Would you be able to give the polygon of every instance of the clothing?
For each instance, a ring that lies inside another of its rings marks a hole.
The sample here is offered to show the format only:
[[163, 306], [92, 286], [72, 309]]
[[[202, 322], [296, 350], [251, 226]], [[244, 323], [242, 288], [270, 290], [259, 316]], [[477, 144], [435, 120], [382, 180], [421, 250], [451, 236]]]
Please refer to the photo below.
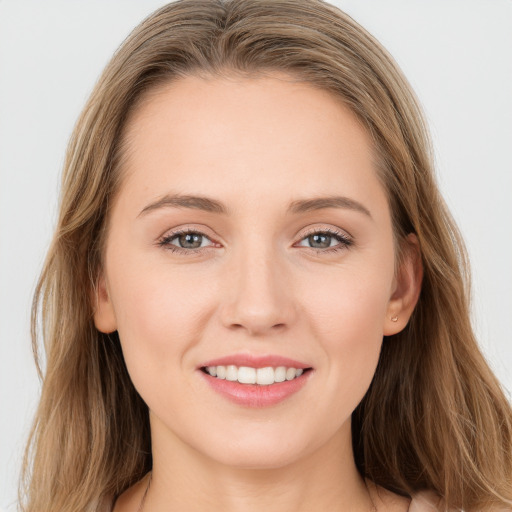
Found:
[[396, 494], [385, 488], [375, 484], [372, 480], [365, 478], [365, 484], [373, 504], [377, 511], [401, 512], [444, 512], [442, 499], [433, 491], [422, 491], [413, 495], [412, 499]]
[[409, 507], [408, 512], [444, 512], [444, 508], [442, 508], [442, 499], [437, 496], [434, 492], [430, 491], [423, 491], [413, 496]]
[[[433, 492], [422, 492], [413, 496], [413, 497], [407, 512], [445, 512], [439, 505], [440, 501]], [[99, 512], [112, 512], [113, 508], [113, 504], [111, 500], [105, 500], [97, 510]]]

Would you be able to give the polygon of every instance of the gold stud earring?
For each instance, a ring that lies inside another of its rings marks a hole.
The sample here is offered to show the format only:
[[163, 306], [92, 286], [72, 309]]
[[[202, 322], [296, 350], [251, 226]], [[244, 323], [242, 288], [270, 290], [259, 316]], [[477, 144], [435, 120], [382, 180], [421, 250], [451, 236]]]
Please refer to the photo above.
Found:
[[395, 317], [391, 317], [391, 321], [393, 322], [397, 322], [398, 320], [398, 316], [393, 316]]

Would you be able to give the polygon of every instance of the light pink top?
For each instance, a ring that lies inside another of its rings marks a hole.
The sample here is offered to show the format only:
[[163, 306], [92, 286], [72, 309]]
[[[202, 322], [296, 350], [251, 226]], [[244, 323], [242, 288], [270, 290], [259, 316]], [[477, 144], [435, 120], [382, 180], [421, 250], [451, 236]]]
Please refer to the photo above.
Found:
[[[375, 484], [370, 484], [369, 489], [371, 495], [378, 510], [388, 510], [392, 512], [445, 512], [443, 500], [434, 491], [422, 491], [412, 496], [412, 499], [407, 509], [408, 499], [394, 494], [379, 486], [377, 491]], [[103, 504], [94, 510], [98, 512], [111, 512], [113, 508], [112, 500], [104, 500]], [[512, 509], [505, 508], [495, 512], [512, 512]]]
[[[436, 505], [439, 501], [434, 493], [423, 492], [414, 496], [407, 511], [408, 512], [443, 512], [445, 511]], [[95, 510], [98, 512], [112, 512], [113, 508], [112, 500], [106, 500]]]
[[[407, 511], [408, 512], [444, 512], [444, 511], [439, 504], [440, 501], [434, 493], [426, 492], [421, 492], [414, 496]], [[110, 500], [105, 500], [105, 502], [97, 508], [97, 512], [112, 512], [113, 508], [113, 505]]]
[[428, 491], [422, 491], [412, 497], [412, 500], [409, 507], [408, 512], [440, 512], [444, 511], [441, 504], [442, 500], [434, 492]]
[[[442, 499], [434, 493], [430, 491], [424, 491], [413, 496], [408, 512], [444, 512], [445, 510], [444, 504]], [[491, 509], [495, 512], [512, 512], [512, 508], [506, 507], [499, 507]]]
[[422, 491], [412, 496], [412, 500], [394, 493], [382, 487], [377, 485], [372, 481], [366, 478], [365, 483], [373, 503], [376, 509], [391, 512], [444, 512], [442, 500], [434, 491]]

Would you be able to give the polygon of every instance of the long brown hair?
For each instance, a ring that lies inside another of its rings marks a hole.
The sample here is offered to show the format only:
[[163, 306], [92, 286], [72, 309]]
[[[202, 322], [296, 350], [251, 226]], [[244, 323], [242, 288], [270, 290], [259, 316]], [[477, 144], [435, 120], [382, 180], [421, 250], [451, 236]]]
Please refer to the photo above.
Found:
[[133, 31], [106, 67], [79, 119], [70, 142], [64, 168], [59, 216], [55, 234], [35, 293], [32, 320], [34, 354], [38, 354], [38, 331], [42, 333], [46, 355], [42, 394], [25, 459], [21, 509], [28, 512], [95, 510], [103, 499], [119, 495], [152, 468], [148, 409], [132, 385], [125, 366], [117, 334], [103, 335], [94, 327], [91, 297], [99, 272], [109, 206], [122, 181], [123, 129], [131, 112], [144, 93], [160, 84], [193, 74], [209, 76], [238, 73], [247, 77], [277, 70], [337, 95], [356, 114], [372, 136], [378, 158], [378, 173], [388, 194], [397, 241], [415, 232], [421, 249], [424, 277], [419, 303], [405, 331], [384, 340], [378, 367], [370, 388], [352, 416], [353, 445], [356, 464], [360, 473], [382, 486], [405, 496], [428, 488], [443, 496], [446, 507], [474, 511], [512, 504], [512, 411], [507, 399], [477, 346], [470, 322], [469, 307], [470, 287], [468, 265], [462, 239], [439, 193], [434, 177], [429, 139], [418, 102], [394, 61], [372, 36], [340, 10], [320, 0], [180, 0], [157, 11]]

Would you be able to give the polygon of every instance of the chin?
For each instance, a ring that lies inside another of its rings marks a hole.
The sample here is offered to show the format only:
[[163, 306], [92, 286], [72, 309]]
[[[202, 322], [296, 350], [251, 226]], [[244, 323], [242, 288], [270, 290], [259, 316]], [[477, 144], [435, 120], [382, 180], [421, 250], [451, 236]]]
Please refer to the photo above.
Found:
[[241, 450], [233, 450], [225, 451], [222, 455], [216, 454], [212, 454], [214, 459], [219, 463], [229, 467], [244, 470], [270, 470], [283, 468], [294, 464], [307, 454], [303, 451], [290, 449], [289, 450], [277, 449], [271, 446], [250, 449], [252, 448], [248, 448]]
[[293, 432], [282, 429], [266, 429], [256, 423], [247, 436], [240, 436], [232, 435], [219, 439], [214, 440], [207, 446], [203, 446], [201, 451], [212, 460], [229, 467], [251, 470], [267, 470], [283, 468], [291, 465], [311, 456], [316, 452], [322, 451], [322, 446], [330, 444], [328, 440], [330, 436], [326, 435], [324, 440], [320, 433], [312, 437], [305, 432], [297, 429]]

